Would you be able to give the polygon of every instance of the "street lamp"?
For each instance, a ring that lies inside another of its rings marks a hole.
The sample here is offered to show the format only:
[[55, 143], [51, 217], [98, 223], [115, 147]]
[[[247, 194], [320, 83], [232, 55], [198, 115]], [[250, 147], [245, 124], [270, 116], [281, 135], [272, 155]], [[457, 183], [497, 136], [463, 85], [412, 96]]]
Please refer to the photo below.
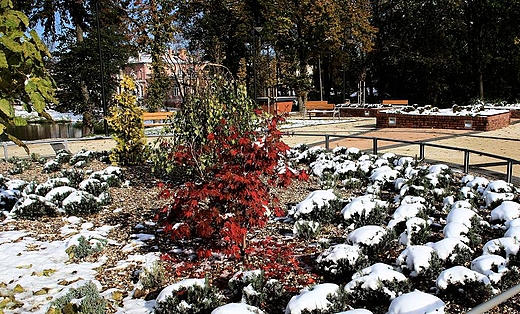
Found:
[[103, 113], [104, 119], [103, 119], [105, 135], [107, 138], [109, 135], [108, 129], [107, 114], [107, 106], [105, 93], [104, 78], [104, 70], [102, 54], [101, 41], [100, 31], [99, 10], [99, 0], [96, 0], [95, 3], [96, 16], [97, 32], [97, 36], [99, 56], [99, 61], [100, 75], [101, 91], [102, 99]]
[[254, 89], [254, 98], [255, 104], [257, 101], [257, 71], [256, 67], [257, 57], [257, 49], [256, 36], [255, 38], [256, 33], [260, 34], [260, 33], [263, 29], [264, 28], [258, 26], [253, 28], [253, 50], [254, 48], [253, 57], [253, 69], [254, 83], [253, 81]]

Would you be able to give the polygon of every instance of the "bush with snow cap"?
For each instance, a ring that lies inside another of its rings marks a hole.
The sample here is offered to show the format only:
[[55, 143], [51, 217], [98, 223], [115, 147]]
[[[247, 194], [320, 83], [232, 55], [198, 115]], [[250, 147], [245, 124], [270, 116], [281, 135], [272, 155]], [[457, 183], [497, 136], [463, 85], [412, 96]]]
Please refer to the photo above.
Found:
[[491, 211], [491, 221], [499, 220], [502, 221], [506, 221], [515, 219], [520, 217], [520, 204], [516, 202], [512, 201], [506, 201], [508, 200], [504, 201], [498, 206]]
[[96, 196], [100, 195], [102, 193], [107, 191], [109, 186], [106, 182], [103, 182], [97, 179], [91, 178], [81, 181], [78, 187], [80, 191], [81, 190]]
[[352, 309], [354, 310], [349, 310], [337, 313], [335, 314], [374, 314], [370, 311], [365, 309]]
[[291, 216], [298, 220], [307, 220], [325, 222], [332, 220], [336, 217], [336, 210], [338, 197], [331, 188], [328, 190], [316, 190], [307, 195], [305, 199], [292, 208], [289, 212], [289, 216]]
[[332, 304], [328, 298], [337, 294], [339, 287], [338, 285], [331, 283], [323, 283], [309, 288], [305, 288], [301, 291], [299, 295], [293, 296], [286, 307], [285, 314], [300, 314], [305, 311], [323, 310], [327, 310]]
[[458, 238], [445, 238], [434, 243], [428, 243], [427, 245], [432, 247], [435, 251], [440, 259], [449, 263], [455, 264], [459, 261], [467, 261], [469, 257], [473, 255], [473, 250]]
[[365, 255], [360, 247], [347, 244], [337, 244], [327, 249], [318, 256], [316, 260], [318, 271], [324, 275], [328, 279], [336, 283], [343, 283], [349, 280], [352, 275], [363, 268], [368, 266], [368, 259]]
[[411, 286], [408, 280], [402, 273], [395, 271], [392, 266], [382, 263], [377, 263], [360, 271], [352, 276], [352, 280], [346, 284], [344, 289], [349, 299], [356, 300], [356, 305], [365, 307], [371, 310], [377, 310], [378, 312], [389, 305], [391, 300], [404, 293], [409, 292]]
[[36, 219], [40, 218], [44, 216], [55, 216], [61, 211], [59, 207], [47, 200], [42, 196], [34, 194], [31, 194], [24, 197], [20, 198], [17, 202], [13, 207], [10, 213], [17, 218]]
[[10, 211], [22, 195], [20, 191], [16, 190], [8, 190], [0, 189], [0, 211]]
[[419, 276], [434, 279], [438, 276], [442, 269], [441, 268], [442, 263], [434, 249], [432, 247], [424, 245], [414, 245], [406, 248], [398, 257], [396, 263], [404, 273], [409, 273], [409, 276], [413, 277], [417, 277]]
[[495, 283], [499, 282], [502, 276], [507, 270], [506, 266], [507, 262], [505, 258], [498, 255], [489, 254], [485, 255], [482, 255], [478, 257], [471, 261], [471, 269], [485, 275], [489, 278], [491, 282]]
[[157, 302], [154, 309], [154, 313], [159, 314], [182, 313], [190, 314], [207, 313], [220, 306], [222, 297], [218, 292], [216, 288], [209, 285], [206, 279], [193, 279], [185, 279], [164, 288], [160, 293], [156, 299]]
[[54, 188], [45, 195], [45, 199], [51, 202], [57, 206], [62, 206], [62, 204], [63, 200], [67, 198], [70, 194], [76, 191], [76, 189], [72, 187], [68, 186], [62, 186]]
[[70, 185], [70, 181], [66, 178], [50, 178], [45, 182], [38, 184], [35, 190], [35, 194], [37, 194], [41, 196], [45, 196], [48, 192], [57, 187], [64, 186], [68, 186]]
[[58, 162], [58, 161], [53, 159], [46, 162], [43, 166], [42, 171], [45, 173], [51, 173], [59, 171], [62, 167], [62, 163]]
[[264, 314], [264, 312], [260, 309], [254, 306], [249, 305], [244, 303], [231, 303], [219, 307], [215, 309], [210, 313], [213, 314]]
[[64, 199], [62, 203], [62, 207], [66, 214], [71, 215], [86, 215], [98, 212], [100, 209], [101, 204], [98, 198], [87, 192], [78, 190], [71, 193], [68, 197]]
[[239, 302], [258, 307], [262, 305], [273, 303], [282, 296], [283, 292], [282, 284], [277, 279], [267, 279], [264, 274], [264, 272], [258, 269], [259, 270], [241, 271], [235, 273], [228, 283], [228, 285], [232, 293], [231, 301], [235, 302]]
[[354, 245], [358, 245], [371, 246], [379, 244], [387, 232], [387, 230], [381, 226], [371, 225], [366, 225], [368, 226], [363, 226], [356, 229], [349, 233], [347, 237], [347, 242]]
[[406, 220], [405, 225], [405, 230], [400, 234], [399, 239], [399, 243], [407, 246], [414, 245], [425, 244], [430, 234], [431, 230], [429, 223], [425, 220], [419, 217], [413, 217]]
[[294, 223], [293, 229], [293, 233], [297, 236], [304, 239], [308, 240], [313, 239], [317, 237], [321, 229], [321, 226], [319, 222], [315, 221], [312, 221], [300, 219]]
[[472, 307], [485, 301], [492, 296], [493, 292], [491, 283], [488, 277], [480, 273], [467, 268], [463, 266], [456, 266], [443, 270], [436, 281], [436, 285], [443, 300], [449, 300], [465, 306]]
[[386, 208], [388, 207], [388, 203], [377, 199], [375, 195], [365, 195], [353, 198], [341, 211], [341, 213], [347, 224], [347, 225], [354, 224], [355, 227], [359, 227], [365, 225], [374, 225], [381, 224], [386, 217]]
[[392, 228], [400, 222], [406, 221], [406, 220], [411, 218], [416, 217], [420, 214], [425, 212], [426, 207], [423, 203], [418, 202], [416, 203], [402, 203], [394, 212], [392, 216], [392, 220], [388, 224], [388, 228]]
[[69, 169], [64, 169], [60, 172], [60, 176], [68, 179], [70, 183], [70, 186], [73, 187], [77, 188], [80, 182], [84, 181], [84, 175], [85, 175], [83, 170], [74, 168], [67, 168]]
[[510, 237], [501, 237], [503, 238], [494, 239], [490, 240], [484, 244], [483, 249], [483, 254], [493, 254], [502, 255], [502, 253], [507, 260], [511, 255], [517, 256], [520, 248], [520, 243], [518, 239]]
[[411, 292], [403, 294], [394, 299], [391, 303], [388, 310], [387, 314], [444, 314], [445, 304], [442, 300], [435, 296], [421, 291], [416, 290]]

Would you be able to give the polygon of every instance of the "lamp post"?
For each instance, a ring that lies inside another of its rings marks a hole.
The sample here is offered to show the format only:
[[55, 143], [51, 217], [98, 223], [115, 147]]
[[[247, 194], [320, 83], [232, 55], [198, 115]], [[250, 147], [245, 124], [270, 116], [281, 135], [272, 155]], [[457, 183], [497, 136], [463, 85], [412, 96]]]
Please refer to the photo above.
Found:
[[101, 41], [100, 31], [99, 8], [99, 0], [96, 0], [95, 3], [96, 16], [97, 36], [99, 56], [100, 79], [101, 87], [102, 102], [103, 110], [103, 120], [105, 135], [107, 138], [109, 135], [108, 129], [107, 114], [107, 107], [105, 91], [104, 80], [104, 70], [102, 54]]
[[257, 101], [257, 71], [256, 67], [257, 59], [257, 52], [256, 33], [258, 32], [259, 36], [263, 28], [258, 26], [253, 28], [253, 50], [254, 48], [253, 56], [253, 78], [254, 98], [255, 104]]

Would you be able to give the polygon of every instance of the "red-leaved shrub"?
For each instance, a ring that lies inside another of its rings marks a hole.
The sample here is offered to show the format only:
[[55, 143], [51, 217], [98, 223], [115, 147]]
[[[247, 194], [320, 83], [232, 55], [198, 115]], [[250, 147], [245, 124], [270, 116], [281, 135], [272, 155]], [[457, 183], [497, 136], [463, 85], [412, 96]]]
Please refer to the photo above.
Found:
[[[277, 128], [277, 124], [283, 117], [264, 118], [263, 127], [240, 134], [233, 126], [227, 125], [225, 120], [221, 120], [221, 126], [217, 127], [214, 132], [209, 134], [207, 143], [201, 147], [187, 146], [177, 147], [170, 161], [181, 168], [187, 166], [199, 169], [199, 174], [179, 187], [163, 189], [162, 196], [171, 198], [171, 204], [163, 208], [159, 217], [164, 226], [164, 230], [174, 239], [203, 238], [204, 244], [198, 249], [199, 257], [208, 257], [212, 251], [218, 250], [225, 254], [238, 257], [242, 255], [246, 246], [246, 233], [251, 228], [264, 226], [272, 214], [279, 215], [283, 213], [277, 205], [278, 201], [269, 188], [275, 185], [287, 187], [296, 176], [306, 180], [306, 172], [301, 172], [297, 174], [281, 161], [289, 147], [281, 141], [281, 133]], [[213, 159], [211, 163], [203, 168], [197, 165], [203, 156]]]

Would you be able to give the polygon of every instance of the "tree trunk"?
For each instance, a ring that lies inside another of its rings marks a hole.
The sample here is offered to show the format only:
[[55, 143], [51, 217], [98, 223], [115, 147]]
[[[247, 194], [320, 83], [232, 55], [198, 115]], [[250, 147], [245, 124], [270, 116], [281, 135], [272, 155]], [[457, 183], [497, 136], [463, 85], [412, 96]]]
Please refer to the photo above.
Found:
[[484, 98], [484, 89], [483, 74], [481, 73], [479, 73], [479, 97], [482, 101]]
[[[83, 98], [84, 103], [82, 107], [83, 108], [82, 112], [83, 118], [83, 125], [82, 130], [83, 136], [93, 134], [94, 128], [94, 117], [90, 102], [90, 97], [88, 89], [84, 81], [82, 79], [81, 84], [81, 90]], [[76, 38], [78, 43], [84, 42], [84, 32], [81, 25], [76, 25]]]

